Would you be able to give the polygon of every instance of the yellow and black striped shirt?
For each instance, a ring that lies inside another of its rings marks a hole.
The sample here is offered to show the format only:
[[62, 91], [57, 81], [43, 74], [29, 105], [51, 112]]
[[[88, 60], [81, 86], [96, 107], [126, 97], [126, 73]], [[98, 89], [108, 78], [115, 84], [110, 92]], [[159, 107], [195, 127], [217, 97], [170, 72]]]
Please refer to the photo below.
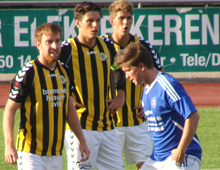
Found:
[[92, 49], [80, 43], [77, 37], [69, 39], [62, 44], [61, 56], [60, 60], [69, 67], [69, 70], [71, 70], [70, 76], [73, 78], [75, 90], [73, 95], [77, 102], [85, 106], [82, 108], [77, 108], [77, 112], [80, 119], [81, 125], [83, 129], [101, 131], [110, 130], [114, 128], [114, 125], [112, 117], [107, 108], [108, 107], [106, 101], [109, 97], [110, 77], [110, 68], [113, 63], [113, 57], [116, 53], [113, 43], [109, 39], [105, 38], [97, 37], [95, 46]]
[[[143, 90], [143, 85], [140, 85], [136, 86], [128, 79], [126, 79], [126, 91], [125, 89], [126, 98], [124, 106], [117, 111], [117, 116], [114, 116], [114, 117], [116, 124], [117, 127], [129, 126], [133, 126], [138, 125], [143, 123], [144, 119], [140, 119], [136, 118], [137, 113], [138, 115], [139, 110], [135, 110], [134, 107], [137, 106], [141, 106], [141, 98]], [[152, 55], [154, 63], [155, 68], [159, 70], [163, 69], [162, 68], [162, 66], [160, 64], [160, 60], [158, 55], [154, 49], [148, 41], [146, 41], [143, 39], [136, 36], [134, 36], [130, 34], [130, 39], [128, 43], [126, 44], [128, 44], [131, 42], [135, 42], [139, 41], [147, 48], [148, 48]], [[116, 51], [120, 51], [124, 49], [126, 46], [126, 45], [123, 47], [118, 44], [113, 40], [112, 35], [106, 35], [106, 37], [110, 39], [114, 44]]]
[[64, 68], [58, 60], [55, 70], [51, 70], [42, 65], [37, 58], [24, 66], [18, 73], [13, 80], [11, 90], [9, 95], [10, 99], [16, 102], [21, 103], [21, 111], [20, 109], [21, 118], [19, 130], [16, 147], [18, 151], [22, 151], [39, 155], [43, 156], [62, 155], [63, 142], [64, 138], [65, 126], [67, 120], [68, 108], [69, 96], [74, 87], [70, 85], [69, 79], [67, 73]]

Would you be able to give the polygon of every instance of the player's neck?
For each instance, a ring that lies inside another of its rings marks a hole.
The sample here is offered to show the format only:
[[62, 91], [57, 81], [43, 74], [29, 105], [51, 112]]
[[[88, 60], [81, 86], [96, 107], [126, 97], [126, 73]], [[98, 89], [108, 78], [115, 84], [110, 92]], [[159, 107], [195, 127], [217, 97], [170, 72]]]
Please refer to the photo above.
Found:
[[153, 83], [157, 76], [159, 72], [159, 71], [154, 68], [150, 69], [145, 72], [145, 83], [149, 85], [149, 86]]
[[129, 43], [130, 38], [130, 34], [129, 33], [125, 35], [121, 35], [116, 33], [116, 32], [115, 30], [112, 34], [112, 37], [114, 41], [115, 42], [121, 46], [124, 47], [126, 44], [127, 46], [128, 41]]
[[38, 59], [40, 63], [51, 70], [53, 70], [56, 66], [57, 61], [48, 61], [43, 58], [45, 57], [39, 56]]
[[86, 37], [79, 34], [77, 37], [78, 37], [79, 42], [85, 45], [90, 48], [93, 48], [95, 46], [96, 40], [97, 37], [91, 38]]

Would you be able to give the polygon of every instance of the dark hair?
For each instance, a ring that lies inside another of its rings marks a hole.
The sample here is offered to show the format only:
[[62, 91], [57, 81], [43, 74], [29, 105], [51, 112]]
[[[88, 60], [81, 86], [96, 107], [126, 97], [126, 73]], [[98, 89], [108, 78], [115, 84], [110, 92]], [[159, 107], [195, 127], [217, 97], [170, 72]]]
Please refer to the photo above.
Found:
[[36, 28], [35, 31], [34, 35], [35, 37], [35, 41], [36, 41], [40, 42], [43, 35], [44, 34], [55, 34], [60, 33], [60, 37], [62, 37], [62, 28], [58, 25], [54, 23], [45, 23], [41, 25]]
[[99, 12], [99, 13], [102, 18], [101, 7], [96, 3], [85, 1], [78, 3], [75, 8], [74, 11], [74, 18], [80, 20], [81, 20], [84, 15], [88, 12], [92, 11], [96, 11]]
[[115, 61], [117, 65], [121, 67], [122, 66], [138, 66], [141, 61], [146, 67], [150, 69], [154, 67], [153, 58], [151, 52], [143, 45], [138, 41], [139, 42], [132, 42], [128, 44], [124, 50], [125, 51], [118, 52], [117, 56]]

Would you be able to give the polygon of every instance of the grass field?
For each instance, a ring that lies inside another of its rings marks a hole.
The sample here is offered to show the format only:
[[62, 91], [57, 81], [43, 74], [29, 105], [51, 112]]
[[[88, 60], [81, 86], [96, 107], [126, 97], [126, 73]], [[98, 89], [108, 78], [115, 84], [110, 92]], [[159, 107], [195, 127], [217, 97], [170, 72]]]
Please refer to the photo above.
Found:
[[[197, 131], [203, 151], [202, 158], [202, 165], [201, 169], [204, 170], [220, 170], [220, 133], [219, 129], [220, 111], [220, 107], [215, 108], [207, 107], [205, 108], [198, 108], [199, 113], [200, 115], [200, 119], [199, 126]], [[15, 166], [9, 165], [5, 162], [4, 157], [4, 142], [2, 125], [3, 109], [0, 109], [0, 120], [1, 124], [0, 129], [0, 164], [1, 170], [15, 170], [18, 168]], [[18, 128], [19, 118], [19, 113], [17, 110], [15, 125], [15, 135]], [[62, 169], [66, 170], [66, 155], [64, 150], [63, 155], [63, 160], [64, 168]], [[131, 165], [127, 166], [127, 164], [125, 170], [134, 170], [136, 169], [135, 165]]]

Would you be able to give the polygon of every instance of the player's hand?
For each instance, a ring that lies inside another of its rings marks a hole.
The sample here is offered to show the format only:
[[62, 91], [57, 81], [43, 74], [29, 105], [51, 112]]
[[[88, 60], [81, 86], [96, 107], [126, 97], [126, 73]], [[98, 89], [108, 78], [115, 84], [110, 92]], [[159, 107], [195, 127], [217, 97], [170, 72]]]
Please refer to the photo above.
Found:
[[177, 149], [174, 149], [171, 151], [172, 155], [172, 160], [176, 161], [174, 162], [183, 163], [184, 162], [185, 154], [185, 152], [180, 149], [176, 148]]
[[123, 106], [124, 102], [123, 100], [122, 102], [120, 98], [116, 98], [114, 99], [109, 99], [106, 101], [108, 104], [108, 110], [112, 112], [113, 114], [116, 113], [117, 110]]
[[80, 142], [79, 150], [80, 148], [81, 156], [81, 160], [79, 160], [83, 162], [88, 160], [90, 155], [90, 150], [88, 148], [86, 142], [85, 144], [81, 144]]
[[138, 109], [139, 111], [137, 115], [136, 114], [136, 118], [141, 118], [139, 119], [144, 118], [146, 120], [145, 114], [142, 106], [135, 106], [134, 109]]
[[9, 164], [13, 165], [17, 164], [17, 159], [18, 157], [17, 152], [14, 146], [6, 146], [5, 149], [5, 161]]

